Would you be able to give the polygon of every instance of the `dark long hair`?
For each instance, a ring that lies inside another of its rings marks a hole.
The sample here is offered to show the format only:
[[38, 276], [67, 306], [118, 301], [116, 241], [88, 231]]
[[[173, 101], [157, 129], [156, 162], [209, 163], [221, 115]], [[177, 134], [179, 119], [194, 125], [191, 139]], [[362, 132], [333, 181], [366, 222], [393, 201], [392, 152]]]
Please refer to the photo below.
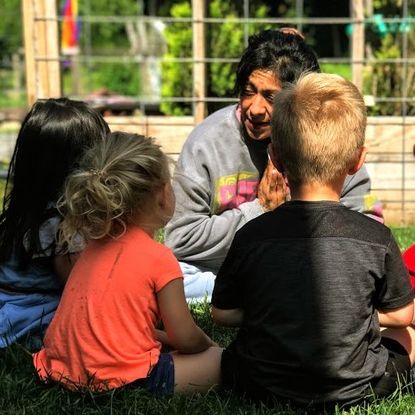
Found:
[[302, 37], [298, 35], [277, 30], [263, 30], [257, 34], [250, 36], [247, 47], [244, 52], [238, 65], [236, 76], [235, 91], [237, 95], [240, 95], [247, 83], [250, 75], [256, 70], [272, 71], [278, 79], [281, 84], [289, 82], [295, 82], [303, 72], [310, 71], [319, 72], [320, 70], [316, 54], [312, 48], [306, 44]]
[[45, 220], [57, 213], [55, 209], [49, 209], [48, 205], [55, 203], [60, 195], [66, 177], [76, 166], [81, 154], [98, 140], [103, 140], [109, 132], [109, 127], [100, 114], [91, 108], [86, 103], [65, 98], [37, 100], [25, 118], [20, 128], [9, 167], [2, 213], [0, 217], [0, 262], [4, 262], [14, 256], [22, 266], [28, 263], [35, 253], [41, 251], [39, 236], [39, 228]]

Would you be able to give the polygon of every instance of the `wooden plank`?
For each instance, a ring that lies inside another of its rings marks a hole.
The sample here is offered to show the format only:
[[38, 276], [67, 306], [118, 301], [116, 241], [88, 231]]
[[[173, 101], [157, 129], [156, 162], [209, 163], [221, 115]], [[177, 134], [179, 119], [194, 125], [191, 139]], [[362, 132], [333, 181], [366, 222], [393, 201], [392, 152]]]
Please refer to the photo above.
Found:
[[383, 162], [372, 163], [368, 162], [366, 165], [372, 180], [372, 188], [377, 191], [380, 190], [388, 190], [392, 191], [396, 189], [400, 191], [411, 189], [415, 189], [415, 160], [413, 160], [404, 164], [398, 162], [394, 163], [381, 163]]
[[205, 15], [206, 5], [205, 0], [192, 0], [193, 22], [193, 61], [194, 59], [193, 68], [193, 96], [197, 98], [194, 107], [194, 112], [195, 122], [198, 123], [202, 121], [206, 116], [207, 112], [206, 103], [204, 100], [206, 96], [206, 65], [203, 60], [206, 56], [205, 33], [205, 25], [203, 21]]
[[48, 74], [48, 97], [59, 97], [62, 95], [61, 86], [61, 79], [59, 55], [59, 36], [57, 15], [56, 0], [46, 0], [45, 14], [48, 19], [46, 22], [46, 46], [48, 61], [47, 60]]
[[28, 104], [31, 106], [38, 98], [61, 97], [61, 83], [59, 57], [59, 42], [56, 6], [55, 0], [23, 0], [22, 4], [24, 20], [25, 55], [26, 65], [27, 90]]
[[194, 117], [168, 117], [164, 116], [132, 117], [125, 117], [109, 116], [104, 118], [108, 123], [112, 131], [124, 131], [154, 137], [166, 153], [172, 156], [177, 156], [180, 152], [184, 142], [194, 127]]
[[415, 143], [415, 126], [408, 126], [390, 125], [386, 126], [379, 125], [375, 126], [368, 126], [366, 134], [366, 143], [368, 150], [368, 158], [372, 161], [399, 161], [405, 159], [413, 159], [413, 147]]
[[34, 13], [33, 0], [23, 0], [22, 3], [23, 27], [23, 31], [25, 55], [26, 86], [28, 106], [32, 106], [35, 101], [37, 96], [36, 87], [36, 70], [35, 65], [34, 40]]
[[384, 190], [376, 190], [375, 192], [377, 196], [382, 202], [385, 221], [386, 225], [402, 226], [415, 224], [415, 189], [407, 190], [404, 192], [398, 189], [392, 190], [382, 189]]
[[36, 90], [37, 94], [36, 98], [48, 98], [48, 66], [46, 60], [39, 60], [38, 57], [47, 57], [47, 44], [46, 21], [37, 19], [45, 17], [46, 9], [45, 0], [34, 0], [34, 40], [35, 62]]
[[353, 20], [352, 41], [352, 81], [357, 86], [360, 91], [363, 91], [363, 67], [365, 35], [364, 28], [364, 11], [363, 0], [350, 0], [350, 4], [351, 16]]

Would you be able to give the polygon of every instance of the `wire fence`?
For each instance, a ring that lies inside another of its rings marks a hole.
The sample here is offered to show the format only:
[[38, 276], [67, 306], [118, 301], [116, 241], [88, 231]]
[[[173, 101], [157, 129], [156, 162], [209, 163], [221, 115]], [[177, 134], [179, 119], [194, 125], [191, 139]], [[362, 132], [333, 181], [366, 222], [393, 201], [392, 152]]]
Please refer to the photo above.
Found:
[[[251, 33], [267, 27], [293, 26], [304, 32], [307, 40], [313, 41], [313, 33], [318, 27], [327, 29], [326, 43], [333, 42], [336, 36], [342, 38], [340, 52], [334, 57], [319, 51], [321, 44], [314, 44], [324, 71], [339, 72], [354, 80], [365, 93], [369, 111], [386, 115], [386, 117], [369, 117], [367, 139], [369, 154], [367, 165], [372, 178], [373, 189], [384, 203], [387, 221], [397, 224], [415, 223], [415, 166], [412, 148], [415, 143], [415, 90], [415, 44], [414, 33], [415, 19], [410, 13], [409, 0], [402, 0], [399, 15], [393, 16], [362, 15], [353, 11], [350, 16], [333, 18], [321, 17], [307, 17], [303, 15], [304, 5], [298, 0], [295, 17], [253, 17], [251, 0], [241, 2], [241, 15], [229, 17], [211, 17], [204, 11], [198, 14], [194, 8], [205, 2], [193, 0], [190, 16], [183, 17], [135, 15], [127, 16], [81, 15], [79, 20], [84, 31], [78, 54], [67, 56], [59, 48], [59, 30], [64, 18], [58, 11], [53, 12], [39, 0], [23, 0], [24, 6], [32, 9], [32, 15], [25, 20], [26, 39], [38, 42], [29, 54], [25, 48], [26, 68], [28, 72], [28, 56], [32, 59], [33, 72], [27, 80], [29, 100], [57, 94], [41, 85], [58, 76], [59, 94], [93, 101], [109, 118], [112, 128], [139, 131], [157, 137], [167, 152], [177, 156], [184, 140], [196, 122], [200, 121], [208, 112], [237, 101], [236, 97], [229, 93], [230, 88], [225, 89], [226, 94], [215, 93], [211, 86], [212, 65], [236, 65]], [[109, 86], [97, 81], [98, 68], [109, 67], [109, 77], [102, 77], [104, 81], [115, 77], [115, 65], [122, 66], [128, 73], [139, 74], [123, 81], [126, 92], [117, 97], [96, 93], [97, 88]], [[176, 65], [190, 68], [186, 87], [181, 94], [165, 92], [164, 65]], [[214, 54], [215, 49], [207, 41], [217, 29], [226, 25], [238, 33], [239, 44], [228, 49], [223, 55]], [[125, 43], [119, 47], [94, 46], [94, 35], [101, 26], [118, 27], [125, 32]], [[179, 55], [172, 54], [165, 34], [167, 30], [178, 26], [194, 32]], [[396, 54], [376, 51], [371, 42], [378, 34], [379, 24], [396, 28], [386, 34], [397, 49]], [[167, 103], [172, 109], [176, 103], [187, 117], [165, 116], [162, 121], [153, 114], [160, 114], [160, 107]], [[57, 48], [51, 52], [50, 45], [41, 45], [43, 32], [45, 44], [54, 40], [45, 35], [53, 24]], [[399, 85], [386, 89], [385, 85], [399, 81]], [[125, 117], [113, 117], [117, 112]], [[195, 48], [195, 37], [200, 39]], [[146, 39], [140, 43], [140, 36]], [[348, 28], [348, 36], [343, 34]], [[47, 5], [50, 1], [42, 0]]]

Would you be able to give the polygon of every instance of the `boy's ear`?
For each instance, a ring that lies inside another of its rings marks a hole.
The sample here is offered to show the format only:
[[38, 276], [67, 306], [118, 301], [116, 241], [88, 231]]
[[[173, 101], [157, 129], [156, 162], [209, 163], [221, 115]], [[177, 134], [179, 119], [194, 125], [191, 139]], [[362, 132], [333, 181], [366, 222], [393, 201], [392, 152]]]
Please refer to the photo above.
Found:
[[282, 164], [276, 152], [275, 151], [273, 146], [272, 143], [270, 143], [267, 148], [268, 154], [271, 160], [271, 161], [277, 170], [281, 173], [283, 173], [284, 169]]
[[366, 147], [362, 147], [358, 158], [352, 167], [349, 169], [348, 174], [351, 175], [355, 174], [362, 166], [364, 164], [367, 152], [367, 148]]

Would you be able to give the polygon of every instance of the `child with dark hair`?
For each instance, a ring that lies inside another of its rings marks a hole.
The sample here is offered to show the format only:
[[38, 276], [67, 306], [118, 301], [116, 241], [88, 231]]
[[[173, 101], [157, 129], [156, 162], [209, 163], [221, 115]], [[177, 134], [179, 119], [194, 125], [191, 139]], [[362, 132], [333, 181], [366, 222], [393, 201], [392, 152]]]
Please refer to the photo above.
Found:
[[82, 102], [63, 98], [56, 99], [38, 100], [25, 118], [20, 129], [9, 168], [2, 213], [0, 217], [0, 348], [21, 340], [30, 348], [39, 348], [44, 332], [56, 309], [64, 283], [76, 258], [76, 253], [83, 247], [81, 242], [65, 255], [56, 244], [57, 229], [62, 218], [56, 209], [56, 203], [61, 194], [63, 184], [67, 176], [76, 166], [80, 155], [96, 141], [102, 141], [109, 132], [109, 128], [101, 115]]
[[415, 332], [411, 325], [414, 313], [413, 291], [397, 245], [390, 230], [382, 224], [347, 208], [339, 202], [346, 175], [356, 174], [363, 165], [366, 153], [365, 144], [366, 110], [362, 96], [353, 84], [336, 75], [311, 73], [300, 77], [297, 83], [287, 87], [275, 97], [272, 121], [272, 137], [269, 151], [272, 162], [287, 179], [291, 190], [291, 199], [273, 211], [251, 221], [236, 233], [229, 252], [217, 276], [212, 298], [213, 320], [222, 325], [240, 327], [236, 338], [222, 354], [222, 373], [224, 386], [252, 399], [264, 401], [283, 400], [305, 407], [332, 408], [337, 404], [348, 405], [359, 403], [374, 396], [382, 397], [392, 394], [398, 386], [404, 386], [415, 359]]
[[[70, 248], [74, 242], [74, 236], [81, 235], [88, 243], [74, 267], [69, 278], [56, 314], [45, 335], [44, 347], [32, 358], [42, 380], [58, 382], [70, 389], [85, 389], [100, 391], [117, 388], [128, 384], [142, 387], [154, 394], [170, 394], [177, 392], [207, 391], [219, 381], [221, 349], [195, 324], [185, 300], [182, 275], [176, 259], [168, 248], [154, 240], [155, 231], [164, 226], [174, 212], [175, 200], [170, 181], [168, 159], [161, 150], [151, 139], [133, 134], [113, 133], [102, 143], [96, 145], [84, 157], [79, 169], [68, 177], [63, 200], [58, 204], [64, 212], [61, 238]], [[163, 343], [177, 351], [170, 353], [161, 353]], [[166, 331], [157, 329], [160, 319]]]

